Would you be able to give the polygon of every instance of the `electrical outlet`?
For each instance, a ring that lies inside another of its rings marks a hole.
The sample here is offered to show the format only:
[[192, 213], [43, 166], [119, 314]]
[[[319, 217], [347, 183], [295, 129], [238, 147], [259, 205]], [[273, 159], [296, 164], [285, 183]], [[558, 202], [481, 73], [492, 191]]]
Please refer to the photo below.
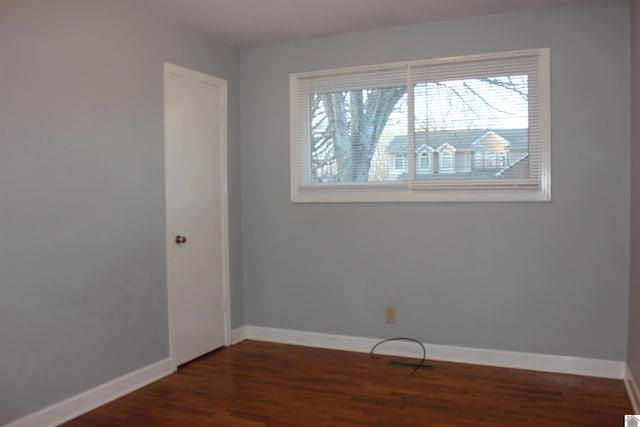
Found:
[[396, 321], [396, 312], [394, 307], [389, 306], [385, 308], [385, 322], [389, 324], [394, 324]]

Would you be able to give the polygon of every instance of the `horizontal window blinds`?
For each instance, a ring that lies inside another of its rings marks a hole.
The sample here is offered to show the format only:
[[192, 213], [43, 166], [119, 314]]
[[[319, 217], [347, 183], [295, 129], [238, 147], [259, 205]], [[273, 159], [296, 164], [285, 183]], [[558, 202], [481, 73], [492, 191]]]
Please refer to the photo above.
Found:
[[384, 147], [379, 144], [380, 138], [389, 138], [389, 116], [395, 112], [393, 125], [396, 132], [407, 134], [406, 113], [403, 117], [397, 114], [407, 93], [407, 65], [397, 66], [347, 70], [335, 74], [302, 76], [297, 79], [299, 95], [297, 99], [298, 137], [300, 141], [307, 141], [298, 145], [297, 162], [299, 166], [297, 180], [300, 185], [341, 186], [384, 185], [396, 183], [387, 172], [391, 165]]
[[397, 65], [399, 66], [381, 67], [375, 67], [372, 69], [363, 70], [362, 68], [356, 68], [333, 74], [321, 74], [315, 75], [311, 73], [307, 75], [303, 74], [298, 78], [299, 90], [303, 93], [309, 94], [314, 93], [326, 93], [349, 90], [369, 89], [389, 87], [406, 85], [407, 73], [407, 65]]
[[414, 137], [409, 139], [409, 150], [415, 152], [424, 146], [436, 150], [436, 161], [434, 170], [426, 174], [416, 167], [411, 175], [410, 188], [415, 189], [507, 189], [519, 188], [537, 191], [540, 185], [541, 155], [540, 112], [538, 66], [538, 54], [527, 54], [510, 57], [423, 64], [410, 67], [410, 77], [414, 91]]

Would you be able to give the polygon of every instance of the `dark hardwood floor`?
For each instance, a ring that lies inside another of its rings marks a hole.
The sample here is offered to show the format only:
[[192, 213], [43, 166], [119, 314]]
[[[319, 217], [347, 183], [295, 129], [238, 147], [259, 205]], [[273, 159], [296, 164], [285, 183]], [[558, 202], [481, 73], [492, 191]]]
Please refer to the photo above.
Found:
[[412, 368], [388, 365], [389, 361], [402, 359], [364, 354], [252, 341], [243, 341], [237, 345], [214, 352], [184, 366], [176, 373], [67, 423], [65, 427], [136, 426], [382, 426], [475, 427], [481, 426], [618, 427], [624, 426], [624, 414], [633, 413], [622, 380], [615, 380], [432, 361], [434, 369], [421, 369], [411, 375]]

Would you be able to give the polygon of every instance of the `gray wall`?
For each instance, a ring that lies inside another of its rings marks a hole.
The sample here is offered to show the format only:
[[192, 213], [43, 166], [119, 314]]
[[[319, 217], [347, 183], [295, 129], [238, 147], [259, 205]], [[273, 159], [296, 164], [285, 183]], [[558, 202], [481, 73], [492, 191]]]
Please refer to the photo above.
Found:
[[243, 324], [242, 312], [239, 205], [240, 201], [239, 100], [239, 52], [201, 37], [130, 0], [4, 0], [0, 1], [0, 233], [0, 425], [169, 356], [168, 347], [165, 263], [163, 179], [163, 61], [168, 61], [230, 80], [230, 162], [232, 273], [234, 325]]
[[632, 23], [632, 73], [635, 77], [632, 82], [632, 119], [631, 162], [632, 166], [631, 181], [631, 225], [630, 280], [628, 351], [627, 361], [636, 380], [640, 380], [640, 252], [640, 113], [640, 81], [638, 77], [640, 72], [640, 0], [633, 0], [631, 17]]
[[[623, 360], [627, 354], [627, 296], [631, 282], [631, 306], [640, 306], [640, 269], [629, 261], [629, 23], [627, 2], [484, 17], [315, 39], [239, 51], [214, 43], [129, 0], [1, 0], [0, 5], [0, 344], [0, 425], [168, 356], [162, 156], [162, 62], [168, 61], [230, 80], [229, 144], [232, 326], [248, 324], [373, 337], [410, 336], [433, 343]], [[288, 73], [335, 67], [545, 46], [552, 47], [553, 111], [553, 203], [543, 204], [342, 204], [293, 205], [289, 202]], [[628, 359], [637, 378], [640, 371], [640, 318], [631, 310]], [[639, 170], [633, 169], [633, 211], [640, 209]], [[396, 305], [398, 324], [384, 325], [383, 306]], [[640, 248], [640, 226], [634, 221], [631, 260]], [[640, 60], [636, 26], [634, 63]], [[633, 135], [637, 146], [640, 130], [636, 122]], [[634, 82], [637, 117], [639, 83]], [[633, 22], [640, 22], [637, 6]]]
[[[429, 343], [621, 360], [626, 358], [629, 275], [629, 63], [629, 3], [621, 0], [585, 6], [490, 16], [305, 40], [241, 51], [241, 86], [242, 212], [245, 324], [370, 337], [410, 336]], [[532, 204], [503, 203], [447, 204], [291, 204], [289, 200], [289, 138], [288, 73], [337, 67], [548, 46], [552, 49], [552, 160], [553, 202]], [[397, 325], [384, 324], [384, 305], [397, 308]]]

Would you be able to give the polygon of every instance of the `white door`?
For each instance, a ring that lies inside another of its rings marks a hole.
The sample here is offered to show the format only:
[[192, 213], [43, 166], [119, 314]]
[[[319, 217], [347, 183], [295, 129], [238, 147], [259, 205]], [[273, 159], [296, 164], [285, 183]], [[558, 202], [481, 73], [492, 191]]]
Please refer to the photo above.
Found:
[[228, 306], [228, 233], [226, 178], [226, 113], [227, 91], [226, 81], [170, 64], [165, 64], [165, 180], [167, 265], [171, 358], [175, 367], [229, 343], [230, 337]]

